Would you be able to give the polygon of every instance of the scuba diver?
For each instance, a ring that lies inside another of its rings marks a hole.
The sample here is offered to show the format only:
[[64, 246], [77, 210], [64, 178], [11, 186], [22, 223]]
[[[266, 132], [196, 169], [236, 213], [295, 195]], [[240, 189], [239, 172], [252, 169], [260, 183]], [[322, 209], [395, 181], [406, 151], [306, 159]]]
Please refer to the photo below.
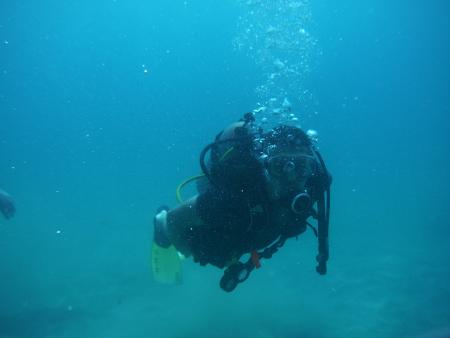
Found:
[[[293, 126], [281, 125], [266, 132], [258, 126], [252, 113], [247, 113], [242, 119], [231, 125], [216, 136], [215, 141], [205, 147], [199, 156], [202, 174], [183, 182], [176, 191], [180, 201], [180, 189], [189, 182], [197, 180], [197, 194], [172, 209], [160, 207], [154, 219], [154, 235], [152, 247], [152, 269], [155, 280], [165, 283], [176, 283], [181, 281], [181, 268], [180, 257], [193, 257], [194, 261], [202, 265], [210, 264], [225, 270], [219, 286], [226, 292], [232, 292], [238, 284], [246, 280], [254, 269], [260, 267], [260, 260], [269, 258], [280, 249], [288, 238], [296, 237], [311, 227], [318, 239], [317, 272], [322, 275], [326, 274], [329, 255], [328, 240], [331, 177], [320, 154], [309, 136], [301, 129]], [[307, 220], [311, 217], [317, 220], [317, 229]], [[243, 256], [248, 257], [246, 261], [239, 261]]]
[[11, 196], [7, 193], [4, 190], [0, 189], [0, 210], [3, 215], [6, 219], [12, 218], [14, 216], [15, 212], [15, 206]]

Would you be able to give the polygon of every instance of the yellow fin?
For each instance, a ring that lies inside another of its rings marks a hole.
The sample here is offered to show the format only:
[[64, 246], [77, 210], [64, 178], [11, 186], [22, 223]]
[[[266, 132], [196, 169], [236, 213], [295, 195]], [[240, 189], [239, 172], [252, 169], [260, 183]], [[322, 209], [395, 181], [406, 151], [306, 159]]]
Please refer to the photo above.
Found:
[[164, 248], [153, 242], [152, 245], [151, 259], [152, 271], [154, 280], [160, 283], [165, 284], [171, 284], [169, 285], [179, 284], [182, 282], [182, 278], [181, 261], [179, 254], [175, 247], [172, 244], [169, 248]]

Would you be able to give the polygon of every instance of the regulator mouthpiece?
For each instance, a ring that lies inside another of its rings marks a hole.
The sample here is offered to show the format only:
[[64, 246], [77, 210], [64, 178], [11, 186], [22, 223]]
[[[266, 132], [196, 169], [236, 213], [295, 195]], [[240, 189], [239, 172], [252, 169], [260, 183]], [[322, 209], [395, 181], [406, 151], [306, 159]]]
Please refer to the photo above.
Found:
[[311, 199], [310, 195], [306, 192], [302, 192], [304, 193], [297, 194], [293, 199], [291, 205], [291, 209], [294, 213], [299, 214], [303, 214], [307, 212], [311, 207]]

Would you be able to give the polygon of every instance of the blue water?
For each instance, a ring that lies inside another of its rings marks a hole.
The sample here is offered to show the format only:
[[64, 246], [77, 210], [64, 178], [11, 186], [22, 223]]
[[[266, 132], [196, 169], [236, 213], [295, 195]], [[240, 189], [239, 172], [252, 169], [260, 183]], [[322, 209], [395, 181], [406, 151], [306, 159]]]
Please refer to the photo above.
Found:
[[[17, 214], [11, 221], [0, 218], [0, 338], [78, 338], [253, 337], [257, 338], [342, 337], [450, 337], [449, 155], [450, 99], [450, 6], [447, 1], [386, 1], [205, 0], [145, 1], [130, 0], [67, 1], [45, 0], [0, 2], [0, 187], [12, 194], [16, 202]], [[328, 276], [315, 274], [316, 241], [311, 232], [289, 242], [233, 293], [226, 294], [217, 286], [222, 272], [214, 267], [199, 267], [189, 260], [184, 261], [184, 284], [175, 287], [157, 285], [152, 279], [149, 263], [153, 213], [160, 204], [175, 205], [175, 188], [180, 181], [199, 172], [198, 154], [222, 128], [248, 112], [259, 108], [257, 119], [270, 123], [279, 120], [319, 131], [319, 146], [334, 178]], [[286, 98], [291, 106], [290, 114], [277, 112]]]

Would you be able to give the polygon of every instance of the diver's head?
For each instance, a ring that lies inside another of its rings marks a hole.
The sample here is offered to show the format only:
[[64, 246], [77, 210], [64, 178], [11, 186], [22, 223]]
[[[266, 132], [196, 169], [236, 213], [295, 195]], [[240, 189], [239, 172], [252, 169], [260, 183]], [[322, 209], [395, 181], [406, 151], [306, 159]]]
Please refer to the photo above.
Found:
[[317, 166], [317, 162], [312, 149], [311, 139], [299, 128], [291, 126], [281, 126], [274, 129], [265, 137], [265, 141], [263, 161], [267, 183], [267, 190], [271, 199], [276, 200], [298, 194], [306, 191], [306, 186], [308, 181], [315, 173]]

